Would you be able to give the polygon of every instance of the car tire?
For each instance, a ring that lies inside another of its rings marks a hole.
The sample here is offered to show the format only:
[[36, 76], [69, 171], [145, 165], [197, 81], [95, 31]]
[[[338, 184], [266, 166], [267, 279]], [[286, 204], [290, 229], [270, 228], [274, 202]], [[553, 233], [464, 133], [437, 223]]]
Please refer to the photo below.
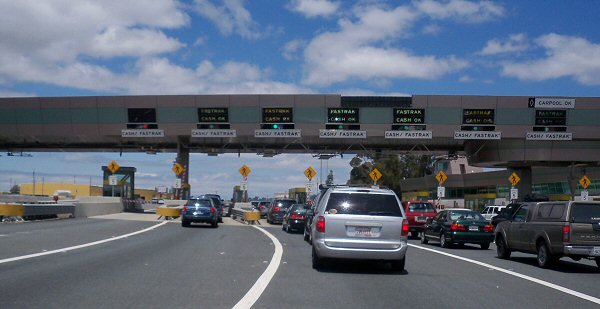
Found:
[[286, 225], [286, 229], [285, 229], [287, 233], [291, 233], [291, 229], [290, 229], [289, 225], [290, 224]]
[[217, 228], [218, 226], [218, 220], [216, 220], [211, 223], [212, 228]]
[[405, 268], [405, 265], [406, 257], [403, 258], [399, 260], [397, 260], [391, 261], [391, 266], [393, 271], [399, 272], [403, 272]]
[[426, 237], [424, 232], [421, 232], [420, 235], [420, 240], [421, 244], [428, 244], [428, 239]]
[[596, 257], [595, 260], [597, 267], [600, 268], [600, 257]]
[[503, 259], [509, 259], [511, 255], [511, 250], [508, 248], [504, 239], [501, 235], [496, 240], [497, 256], [498, 258]]
[[223, 223], [223, 219], [221, 216], [218, 220], [219, 223]]
[[286, 228], [284, 224], [282, 222], [282, 230], [285, 231], [286, 231]]
[[324, 262], [323, 258], [318, 257], [314, 248], [313, 246], [312, 251], [312, 268], [316, 270], [318, 270], [322, 269]]
[[557, 258], [551, 254], [545, 242], [543, 241], [542, 241], [538, 244], [537, 249], [537, 257], [536, 259], [539, 267], [544, 268], [549, 268], [553, 266], [557, 261]]
[[182, 220], [181, 223], [182, 223], [182, 227], [190, 227], [190, 222], [186, 220]]
[[417, 238], [419, 237], [419, 233], [417, 232], [412, 232], [410, 233], [412, 238]]
[[442, 232], [440, 235], [440, 247], [444, 248], [448, 248], [450, 247], [450, 243], [448, 242], [446, 238], [445, 233]]
[[304, 241], [308, 241], [309, 239], [309, 235], [306, 230], [305, 228], [304, 231]]
[[482, 250], [488, 250], [490, 246], [490, 243], [488, 242], [484, 242], [486, 243], [481, 243], [480, 245]]

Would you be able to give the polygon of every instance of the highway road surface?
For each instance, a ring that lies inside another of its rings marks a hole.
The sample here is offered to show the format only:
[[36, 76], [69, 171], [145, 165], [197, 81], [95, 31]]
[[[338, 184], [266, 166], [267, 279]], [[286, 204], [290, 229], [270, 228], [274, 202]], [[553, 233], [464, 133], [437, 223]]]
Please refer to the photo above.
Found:
[[301, 233], [287, 234], [277, 225], [248, 226], [227, 218], [216, 230], [207, 225], [196, 225], [183, 229], [178, 221], [157, 221], [154, 214], [121, 214], [102, 217], [0, 224], [0, 308], [346, 308], [600, 308], [600, 273], [593, 262], [562, 259], [558, 266], [549, 270], [537, 268], [534, 255], [514, 253], [510, 261], [496, 258], [494, 245], [488, 251], [467, 245], [463, 248], [442, 249], [436, 244], [421, 245], [418, 240], [410, 240], [405, 272], [392, 272], [386, 263], [331, 261], [322, 272], [311, 269], [310, 245], [304, 241]]

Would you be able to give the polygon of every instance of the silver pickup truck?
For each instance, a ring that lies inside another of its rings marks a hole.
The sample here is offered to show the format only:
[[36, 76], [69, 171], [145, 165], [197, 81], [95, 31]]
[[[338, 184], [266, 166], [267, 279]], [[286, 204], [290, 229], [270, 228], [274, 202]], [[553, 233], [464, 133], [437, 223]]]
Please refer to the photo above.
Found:
[[513, 251], [537, 254], [537, 262], [540, 267], [547, 268], [555, 264], [560, 258], [565, 256], [577, 261], [583, 258], [594, 259], [600, 269], [600, 202], [588, 202], [562, 201], [560, 202], [541, 202], [523, 203], [510, 219], [498, 224], [495, 231], [495, 239], [497, 250], [497, 256], [504, 259], [508, 259]]

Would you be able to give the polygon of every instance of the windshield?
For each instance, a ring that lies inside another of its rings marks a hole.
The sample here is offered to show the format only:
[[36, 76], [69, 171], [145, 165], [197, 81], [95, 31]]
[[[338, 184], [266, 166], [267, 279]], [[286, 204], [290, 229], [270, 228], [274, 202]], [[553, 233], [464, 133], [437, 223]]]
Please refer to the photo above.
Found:
[[410, 203], [408, 207], [408, 211], [415, 212], [435, 212], [435, 210], [432, 204], [428, 203]]
[[450, 215], [452, 221], [459, 220], [470, 220], [485, 221], [484, 217], [480, 214], [476, 212], [470, 211], [452, 211]]
[[297, 202], [293, 200], [279, 200], [274, 202], [274, 206], [276, 206], [282, 208], [286, 208], [286, 209], [293, 205], [293, 204]]
[[342, 214], [365, 215], [372, 215], [395, 216], [401, 217], [402, 215], [398, 202], [395, 196], [390, 194], [375, 194], [353, 193], [332, 193], [329, 198], [326, 209], [329, 214]]
[[600, 221], [600, 204], [582, 203], [576, 203], [572, 205], [571, 216], [572, 222], [577, 223], [594, 223]]

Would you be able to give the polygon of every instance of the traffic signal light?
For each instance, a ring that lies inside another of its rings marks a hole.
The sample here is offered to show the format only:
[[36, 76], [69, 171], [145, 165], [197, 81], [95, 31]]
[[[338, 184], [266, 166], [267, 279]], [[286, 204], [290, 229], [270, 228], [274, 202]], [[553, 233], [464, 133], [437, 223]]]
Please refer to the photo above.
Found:
[[199, 123], [201, 124], [197, 124], [197, 129], [230, 129], [230, 124], [228, 123]]
[[468, 125], [465, 125], [461, 126], [461, 131], [493, 131], [495, 130], [495, 126], [476, 126]]
[[405, 124], [395, 124], [397, 125], [392, 125], [392, 130], [401, 131], [411, 131], [422, 130], [426, 130], [426, 125]]
[[553, 127], [555, 126], [550, 127], [538, 126], [534, 126], [533, 129], [534, 132], [566, 132], [567, 127]]
[[158, 129], [158, 127], [157, 123], [127, 123], [127, 129]]
[[360, 125], [356, 124], [326, 124], [326, 129], [329, 130], [360, 130]]
[[294, 129], [295, 127], [296, 126], [292, 123], [265, 123], [261, 124], [261, 129], [276, 129], [274, 130], [281, 129]]

